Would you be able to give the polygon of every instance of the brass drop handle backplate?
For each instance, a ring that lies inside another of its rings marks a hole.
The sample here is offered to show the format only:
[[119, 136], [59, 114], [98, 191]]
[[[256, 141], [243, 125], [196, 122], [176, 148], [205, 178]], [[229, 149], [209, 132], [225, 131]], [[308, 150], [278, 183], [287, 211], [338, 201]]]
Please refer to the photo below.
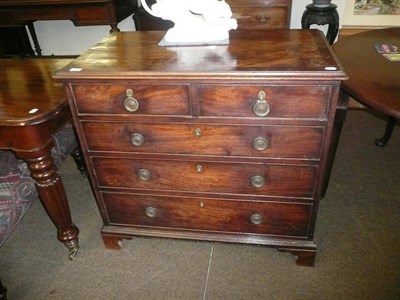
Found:
[[258, 98], [256, 102], [253, 107], [253, 111], [256, 115], [261, 117], [266, 116], [269, 114], [270, 110], [270, 105], [267, 103], [266, 98], [266, 94], [264, 91], [260, 91], [258, 94]]
[[131, 89], [127, 89], [126, 92], [126, 97], [123, 104], [125, 109], [130, 112], [136, 112], [139, 108], [139, 104], [138, 100], [133, 97], [133, 92]]
[[137, 172], [137, 176], [138, 176], [140, 180], [146, 181], [150, 180], [152, 176], [149, 170], [145, 169], [139, 169]]
[[258, 188], [262, 187], [265, 183], [265, 178], [263, 176], [259, 175], [254, 175], [256, 176], [251, 177], [250, 181], [252, 186]]
[[264, 220], [262, 215], [255, 213], [250, 216], [250, 222], [257, 225], [262, 224]]
[[149, 218], [153, 218], [157, 216], [157, 209], [153, 207], [146, 207], [144, 211], [146, 216], [151, 217]]
[[143, 146], [145, 141], [144, 136], [142, 134], [138, 133], [133, 133], [131, 136], [131, 144], [137, 147]]
[[256, 137], [253, 141], [253, 147], [255, 150], [262, 151], [268, 148], [269, 147], [269, 143], [267, 139], [263, 137]]

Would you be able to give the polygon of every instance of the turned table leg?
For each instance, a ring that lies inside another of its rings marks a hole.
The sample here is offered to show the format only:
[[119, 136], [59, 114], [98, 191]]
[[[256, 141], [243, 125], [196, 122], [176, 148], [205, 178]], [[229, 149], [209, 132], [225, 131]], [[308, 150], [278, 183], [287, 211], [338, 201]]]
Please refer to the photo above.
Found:
[[40, 196], [41, 201], [49, 216], [57, 228], [57, 237], [59, 241], [63, 242], [65, 246], [69, 249], [69, 260], [75, 260], [79, 247], [78, 236], [79, 230], [72, 222], [68, 201], [61, 178], [57, 173], [56, 167], [50, 151], [51, 147], [46, 149], [41, 149], [37, 151], [28, 153], [27, 152], [19, 153], [17, 151], [17, 155], [25, 160], [31, 173], [31, 177], [35, 180], [36, 187]]
[[117, 32], [121, 31], [120, 30], [117, 25], [118, 24], [111, 24], [111, 26], [110, 33]]

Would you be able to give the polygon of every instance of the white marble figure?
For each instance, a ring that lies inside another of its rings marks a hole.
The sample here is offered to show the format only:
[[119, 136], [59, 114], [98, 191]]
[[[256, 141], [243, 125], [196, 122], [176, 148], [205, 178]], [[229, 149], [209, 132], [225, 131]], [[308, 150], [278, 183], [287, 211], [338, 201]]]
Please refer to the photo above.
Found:
[[149, 8], [145, 0], [141, 0], [142, 5], [147, 12], [156, 17], [174, 22], [174, 27], [168, 30], [164, 38], [166, 43], [175, 44], [207, 44], [220, 41], [229, 40], [229, 30], [238, 28], [236, 19], [232, 18], [232, 12], [229, 5], [223, 0], [159, 0]]

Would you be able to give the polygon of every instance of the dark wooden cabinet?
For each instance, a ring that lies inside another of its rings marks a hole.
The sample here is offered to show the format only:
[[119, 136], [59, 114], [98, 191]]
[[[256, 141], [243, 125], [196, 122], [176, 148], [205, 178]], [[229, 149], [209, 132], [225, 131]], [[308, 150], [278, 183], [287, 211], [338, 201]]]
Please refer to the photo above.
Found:
[[39, 20], [71, 20], [76, 26], [95, 25], [110, 25], [113, 31], [117, 30], [117, 23], [131, 15], [138, 5], [136, 0], [14, 0], [10, 1], [4, 0], [0, 0], [0, 26], [20, 26], [24, 25], [28, 22]]
[[[238, 20], [238, 29], [280, 29], [289, 28], [290, 24], [291, 9], [292, 1], [288, 0], [225, 0], [231, 7], [233, 13], [233, 17]], [[136, 29], [141, 31], [158, 30], [165, 30], [173, 26], [172, 22], [151, 16], [140, 6], [133, 16], [135, 23]], [[147, 0], [147, 2], [150, 6], [156, 2], [155, 0]]]
[[64, 81], [66, 90], [104, 224], [101, 234], [107, 248], [120, 249], [120, 240], [140, 236], [151, 236], [258, 244], [274, 247], [297, 255], [299, 265], [314, 265], [316, 246], [313, 238], [319, 202], [329, 170], [330, 150], [335, 148], [334, 131], [344, 120], [338, 118], [340, 82], [347, 78], [333, 56], [323, 35], [317, 30], [239, 30], [230, 32], [229, 46], [203, 47], [158, 47], [164, 32], [145, 32], [115, 33], [101, 42], [101, 47], [95, 47], [55, 75]]
[[[5, 27], [1, 31], [0, 50], [8, 54], [10, 46], [15, 45], [16, 49], [14, 52], [18, 51], [18, 55], [23, 56], [33, 55], [34, 54], [25, 30], [25, 26], [28, 27], [37, 55], [41, 56], [41, 50], [37, 36], [34, 27], [34, 22], [40, 20], [71, 20], [75, 26], [109, 25], [111, 27], [110, 32], [118, 31], [118, 23], [134, 13], [138, 6], [137, 0], [11, 0], [0, 0], [0, 28]], [[13, 36], [5, 37], [4, 32], [16, 32]], [[1, 45], [6, 42], [8, 45]], [[64, 33], [60, 31], [60, 36]], [[27, 36], [24, 39], [23, 35]]]

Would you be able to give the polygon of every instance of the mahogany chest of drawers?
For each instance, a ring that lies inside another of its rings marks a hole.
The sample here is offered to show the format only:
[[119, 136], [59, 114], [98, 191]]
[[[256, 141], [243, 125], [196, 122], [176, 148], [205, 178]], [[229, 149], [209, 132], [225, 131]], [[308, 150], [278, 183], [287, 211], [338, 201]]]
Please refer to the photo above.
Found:
[[316, 245], [313, 239], [319, 201], [329, 174], [332, 158], [341, 122], [340, 110], [346, 111], [339, 98], [340, 83], [346, 76], [335, 59], [322, 33], [316, 30], [254, 30], [250, 31], [232, 31], [229, 46], [183, 47], [158, 47], [164, 32], [134, 32], [114, 33], [56, 74], [56, 78], [63, 78], [80, 142], [85, 156], [90, 178], [104, 223], [101, 233], [106, 248], [119, 249], [121, 240], [139, 236], [150, 236], [257, 244], [274, 247], [295, 254], [299, 265], [314, 265]]

